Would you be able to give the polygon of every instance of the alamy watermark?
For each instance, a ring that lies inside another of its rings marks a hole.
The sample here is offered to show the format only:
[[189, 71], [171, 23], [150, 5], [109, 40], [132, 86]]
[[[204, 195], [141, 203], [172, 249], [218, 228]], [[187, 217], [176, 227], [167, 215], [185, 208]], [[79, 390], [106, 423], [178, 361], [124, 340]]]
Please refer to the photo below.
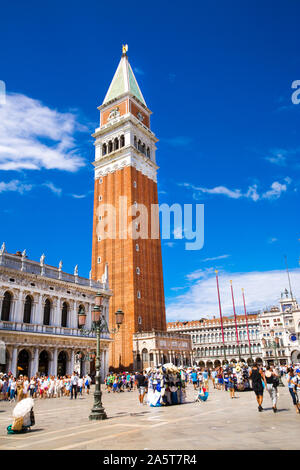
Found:
[[294, 80], [292, 83], [291, 87], [296, 90], [292, 93], [291, 98], [293, 104], [299, 104], [300, 102], [300, 80]]
[[[185, 246], [185, 250], [201, 250], [204, 244], [204, 204], [186, 204], [182, 205], [175, 203], [171, 206], [167, 204], [151, 204], [150, 210], [145, 204], [135, 203], [129, 206], [127, 196], [120, 196], [117, 205], [104, 203], [99, 205], [96, 212], [97, 220], [97, 224], [96, 231], [99, 241], [106, 239], [131, 239], [135, 240], [142, 239], [160, 239], [160, 225], [161, 227], [161, 239], [166, 240], [186, 239]], [[173, 225], [171, 222], [171, 213], [173, 220]]]
[[6, 103], [6, 86], [4, 81], [0, 80], [0, 105], [5, 105]]

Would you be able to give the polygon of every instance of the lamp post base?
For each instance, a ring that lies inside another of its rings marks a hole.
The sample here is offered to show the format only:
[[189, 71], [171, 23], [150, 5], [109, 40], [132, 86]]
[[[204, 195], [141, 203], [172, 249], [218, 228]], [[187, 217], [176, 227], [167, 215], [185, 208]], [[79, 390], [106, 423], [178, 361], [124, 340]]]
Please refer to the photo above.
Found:
[[89, 420], [103, 420], [108, 418], [104, 409], [105, 408], [93, 408], [89, 416]]

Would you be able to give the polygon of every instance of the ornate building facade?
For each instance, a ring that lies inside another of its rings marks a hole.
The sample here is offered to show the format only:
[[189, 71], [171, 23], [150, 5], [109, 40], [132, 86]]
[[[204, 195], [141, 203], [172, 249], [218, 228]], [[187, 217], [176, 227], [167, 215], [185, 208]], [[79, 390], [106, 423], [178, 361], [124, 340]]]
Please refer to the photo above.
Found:
[[266, 364], [273, 364], [277, 362], [283, 365], [294, 363], [300, 363], [300, 308], [295, 298], [286, 290], [281, 295], [279, 302], [279, 306], [273, 306], [262, 311], [259, 316], [260, 324], [260, 338], [262, 346], [263, 359]]
[[[192, 340], [193, 354], [193, 364], [198, 366], [215, 367], [225, 363], [225, 357], [228, 362], [238, 362], [240, 358], [246, 362], [250, 363], [251, 359], [247, 330], [247, 326], [244, 315], [237, 315], [237, 325], [239, 344], [237, 343], [235, 323], [234, 318], [225, 316], [223, 318], [224, 341], [226, 350], [224, 356], [224, 351], [221, 324], [219, 319], [215, 318], [209, 319], [204, 318], [199, 320], [179, 322], [170, 322], [167, 326], [169, 333], [174, 331], [191, 335]], [[252, 358], [262, 363], [262, 352], [259, 328], [259, 319], [258, 314], [249, 314], [247, 317]]]
[[134, 367], [135, 370], [144, 370], [148, 367], [156, 367], [162, 364], [168, 363], [172, 363], [178, 366], [188, 366], [192, 365], [192, 343], [191, 338], [185, 334], [170, 332], [159, 332], [153, 331], [151, 332], [143, 332], [135, 333], [133, 337], [133, 345]]
[[[21, 374], [31, 376], [37, 373], [66, 375], [76, 370], [81, 374], [94, 372], [94, 357], [96, 350], [96, 342], [95, 335], [91, 333], [87, 336], [83, 336], [78, 324], [78, 313], [84, 311], [87, 315], [86, 328], [90, 328], [92, 320], [91, 315], [96, 292], [101, 292], [104, 300], [103, 304], [104, 308], [103, 313], [108, 322], [109, 301], [112, 293], [109, 289], [107, 268], [100, 283], [79, 276], [77, 265], [73, 275], [62, 271], [62, 261], [57, 268], [44, 264], [45, 257], [43, 254], [39, 262], [28, 259], [25, 251], [12, 254], [7, 252], [3, 243], [0, 254], [0, 339], [5, 345], [5, 362], [0, 366], [3, 371], [10, 371], [15, 375]], [[103, 334], [101, 343], [102, 377], [108, 370], [108, 352], [111, 339], [109, 334]]]
[[[278, 306], [273, 306], [252, 314], [247, 314], [248, 330], [245, 315], [237, 315], [237, 325], [239, 345], [237, 341], [234, 317], [223, 316], [223, 325], [226, 360], [232, 362], [238, 362], [240, 358], [244, 361], [249, 363], [253, 360], [268, 365], [288, 365], [292, 363], [300, 363], [300, 306], [292, 295], [286, 290], [281, 295]], [[167, 326], [169, 332], [178, 332], [190, 335], [192, 341], [194, 365], [214, 367], [224, 364], [225, 360], [221, 325], [220, 318], [204, 319], [194, 321], [170, 322]], [[251, 349], [250, 355], [249, 340]]]
[[[92, 260], [92, 277], [96, 280], [100, 278], [104, 263], [108, 263], [110, 272], [110, 284], [114, 294], [110, 304], [110, 329], [115, 327], [114, 312], [120, 308], [124, 311], [124, 322], [114, 339], [111, 349], [110, 363], [113, 368], [126, 369], [133, 369], [133, 334], [139, 331], [166, 331], [166, 324], [161, 251], [161, 244], [158, 229], [158, 236], [154, 238], [150, 234], [153, 221], [150, 217], [152, 204], [158, 204], [156, 152], [156, 138], [150, 127], [150, 118], [151, 112], [147, 106], [128, 60], [126, 47], [125, 47], [119, 64], [103, 103], [100, 107], [100, 127], [95, 130], [95, 163], [94, 210]], [[135, 217], [139, 215], [140, 204], [144, 207], [149, 217], [147, 224], [147, 236], [141, 235], [141, 226]], [[104, 232], [108, 209], [112, 210], [117, 216], [111, 233]], [[126, 228], [130, 226], [133, 232], [129, 234]], [[155, 218], [158, 225], [158, 213]]]

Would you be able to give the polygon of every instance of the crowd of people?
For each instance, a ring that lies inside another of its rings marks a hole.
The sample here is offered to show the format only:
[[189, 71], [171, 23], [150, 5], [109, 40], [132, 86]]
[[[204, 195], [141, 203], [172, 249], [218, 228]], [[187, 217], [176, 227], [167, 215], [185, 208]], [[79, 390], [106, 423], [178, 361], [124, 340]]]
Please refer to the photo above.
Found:
[[[271, 399], [273, 412], [277, 413], [278, 389], [282, 376], [286, 378], [286, 382], [297, 413], [300, 413], [300, 406], [298, 396], [300, 388], [300, 366], [282, 366], [274, 367], [270, 365], [264, 367], [260, 364], [254, 363], [251, 367], [244, 363], [228, 364], [211, 369], [202, 367], [176, 368], [176, 383], [166, 379], [165, 366], [160, 365], [156, 368], [149, 368], [143, 371], [134, 373], [127, 372], [119, 373], [109, 373], [105, 379], [105, 390], [109, 393], [118, 393], [126, 391], [130, 392], [137, 389], [140, 404], [147, 404], [151, 406], [158, 406], [181, 403], [185, 397], [185, 389], [189, 383], [195, 391], [195, 401], [204, 401], [208, 400], [210, 385], [213, 389], [228, 392], [230, 399], [237, 397], [236, 392], [254, 391], [257, 400], [259, 413], [264, 410], [262, 406], [264, 391], [268, 393]], [[173, 402], [171, 397], [173, 392]]]
[[91, 382], [91, 378], [89, 375], [81, 376], [74, 371], [72, 375], [60, 376], [53, 376], [37, 375], [30, 378], [24, 375], [20, 375], [16, 378], [10, 373], [6, 374], [0, 373], [0, 399], [7, 401], [19, 401], [26, 397], [43, 399], [50, 398], [59, 398], [63, 396], [76, 399], [78, 395], [82, 396], [85, 393], [89, 394]]
[[[254, 391], [256, 398], [259, 412], [264, 411], [262, 407], [264, 392], [268, 393], [272, 402], [273, 413], [277, 413], [278, 389], [282, 377], [285, 377], [287, 386], [296, 412], [300, 415], [300, 407], [298, 395], [300, 388], [300, 365], [274, 367], [270, 365], [264, 367], [260, 364], [255, 363], [251, 367], [245, 363], [237, 364], [228, 364], [211, 369], [202, 367], [177, 368], [171, 364], [167, 365], [161, 365], [156, 368], [150, 367], [144, 371], [134, 373], [130, 372], [108, 373], [104, 380], [105, 389], [107, 393], [118, 394], [124, 392], [138, 391], [139, 403], [154, 406], [177, 404], [184, 402], [186, 394], [185, 389], [189, 383], [196, 392], [196, 400], [206, 401], [209, 395], [210, 386], [216, 390], [228, 392], [231, 399], [236, 398], [236, 391]], [[92, 380], [89, 375], [81, 376], [74, 371], [72, 375], [60, 376], [49, 376], [37, 375], [31, 378], [21, 375], [14, 377], [11, 373], [5, 374], [0, 372], [0, 400], [13, 401], [19, 401], [27, 397], [40, 399], [65, 397], [76, 399], [78, 395], [89, 394]]]

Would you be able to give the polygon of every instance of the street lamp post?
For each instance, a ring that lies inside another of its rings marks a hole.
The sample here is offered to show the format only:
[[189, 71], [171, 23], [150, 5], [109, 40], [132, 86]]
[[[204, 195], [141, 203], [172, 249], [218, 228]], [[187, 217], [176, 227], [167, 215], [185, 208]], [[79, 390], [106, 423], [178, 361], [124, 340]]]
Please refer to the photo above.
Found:
[[[101, 367], [100, 344], [100, 335], [104, 332], [109, 333], [108, 325], [102, 313], [103, 311], [103, 295], [98, 291], [95, 298], [95, 305], [92, 312], [92, 329], [84, 329], [83, 326], [85, 325], [86, 315], [84, 312], [80, 311], [78, 316], [79, 324], [81, 327], [81, 334], [88, 334], [91, 332], [96, 332], [96, 360], [95, 367], [96, 369], [95, 382], [94, 403], [89, 416], [89, 420], [103, 420], [108, 418], [102, 403], [101, 380]], [[116, 313], [116, 322], [118, 330], [123, 321], [124, 314], [120, 309]]]

